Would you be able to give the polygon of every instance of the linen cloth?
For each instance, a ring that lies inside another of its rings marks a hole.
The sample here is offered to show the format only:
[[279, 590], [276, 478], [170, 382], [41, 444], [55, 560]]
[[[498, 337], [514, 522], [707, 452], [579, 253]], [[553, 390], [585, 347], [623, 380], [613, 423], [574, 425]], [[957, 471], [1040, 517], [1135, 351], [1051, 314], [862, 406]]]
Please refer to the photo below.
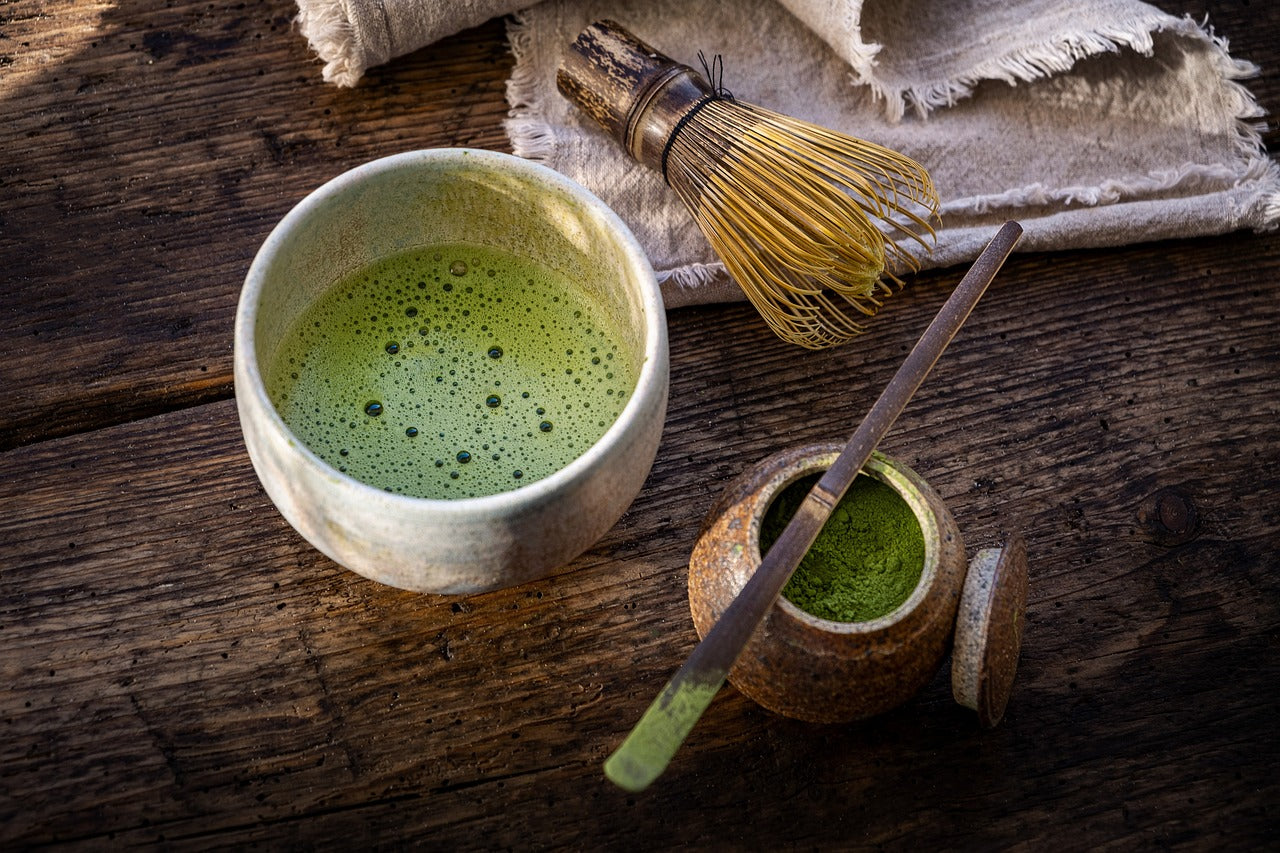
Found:
[[[1280, 170], [1261, 146], [1256, 102], [1240, 82], [1258, 69], [1229, 55], [1227, 43], [1204, 24], [1163, 12], [1137, 0], [813, 0], [548, 0], [516, 13], [507, 26], [516, 64], [508, 84], [508, 131], [515, 153], [545, 163], [594, 191], [635, 230], [661, 279], [668, 307], [743, 298], [680, 203], [658, 175], [630, 161], [621, 148], [557, 93], [554, 78], [563, 50], [588, 23], [610, 17], [664, 53], [697, 68], [699, 51], [724, 58], [724, 84], [737, 98], [888, 146], [916, 159], [931, 172], [943, 203], [936, 247], [923, 266], [946, 266], [973, 259], [1003, 220], [1018, 219], [1025, 229], [1020, 251], [1055, 250], [1274, 228], [1280, 220]], [[508, 0], [299, 0], [301, 28], [326, 62], [325, 77], [352, 86], [365, 68], [522, 5]], [[327, 55], [315, 32], [321, 18], [346, 40], [347, 53]], [[347, 15], [334, 29], [334, 7]]]

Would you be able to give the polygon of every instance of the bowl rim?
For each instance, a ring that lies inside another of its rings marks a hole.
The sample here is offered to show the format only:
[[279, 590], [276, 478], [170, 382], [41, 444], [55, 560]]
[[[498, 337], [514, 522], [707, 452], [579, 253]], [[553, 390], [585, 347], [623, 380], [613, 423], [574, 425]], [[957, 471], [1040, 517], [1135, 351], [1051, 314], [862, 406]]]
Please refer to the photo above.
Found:
[[[645, 426], [648, 410], [663, 403], [669, 385], [667, 325], [662, 295], [649, 259], [631, 230], [613, 210], [583, 186], [542, 164], [501, 152], [461, 147], [416, 149], [378, 158], [338, 174], [307, 194], [274, 227], [255, 254], [242, 287], [235, 317], [233, 355], [236, 398], [247, 395], [268, 425], [310, 469], [349, 493], [352, 498], [378, 503], [393, 512], [421, 513], [461, 519], [482, 514], [509, 515], [551, 499], [605, 464], [616, 447]], [[629, 399], [618, 417], [586, 451], [545, 477], [503, 492], [466, 498], [430, 498], [394, 493], [355, 478], [324, 461], [286, 425], [267, 393], [257, 357], [255, 326], [266, 270], [295, 227], [317, 209], [347, 189], [389, 171], [426, 166], [464, 167], [507, 171], [577, 201], [600, 230], [614, 236], [630, 278], [639, 283], [641, 307], [645, 318], [644, 344], [638, 374]]]

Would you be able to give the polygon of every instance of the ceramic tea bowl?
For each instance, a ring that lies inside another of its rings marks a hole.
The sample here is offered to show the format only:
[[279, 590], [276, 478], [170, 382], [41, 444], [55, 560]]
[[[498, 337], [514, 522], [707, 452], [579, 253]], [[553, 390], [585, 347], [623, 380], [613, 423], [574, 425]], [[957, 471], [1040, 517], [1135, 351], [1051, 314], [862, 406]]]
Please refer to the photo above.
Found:
[[[587, 190], [545, 167], [502, 153], [463, 149], [435, 149], [400, 154], [365, 164], [330, 181], [300, 202], [269, 235], [248, 271], [236, 315], [234, 361], [236, 398], [246, 446], [259, 479], [284, 518], [313, 546], [340, 564], [371, 579], [400, 588], [433, 593], [464, 593], [513, 585], [541, 577], [574, 559], [612, 526], [636, 497], [654, 460], [665, 415], [668, 389], [667, 335], [663, 305], [653, 271], [637, 241], [620, 219]], [[618, 417], [598, 440], [568, 464], [548, 476], [499, 494], [446, 500], [397, 495], [347, 476], [321, 459], [288, 428], [272, 402], [264, 383], [265, 368], [293, 323], [337, 280], [390, 256], [416, 248], [461, 243], [485, 246], [533, 260], [566, 276], [620, 322], [622, 345], [639, 367], [638, 379]]]
[[[906, 702], [934, 677], [950, 646], [966, 572], [964, 547], [954, 519], [935, 491], [911, 469], [877, 452], [861, 471], [894, 489], [919, 522], [925, 545], [924, 565], [918, 584], [904, 603], [884, 616], [864, 622], [837, 622], [813, 616], [780, 596], [733, 667], [728, 678], [736, 688], [766, 708], [783, 715], [812, 722], [846, 722], [874, 716]], [[709, 515], [692, 555], [688, 585], [691, 611], [698, 634], [703, 637], [760, 566], [760, 525], [774, 499], [791, 483], [829, 468], [843, 448], [836, 443], [796, 448], [771, 457], [747, 471], [730, 486]]]

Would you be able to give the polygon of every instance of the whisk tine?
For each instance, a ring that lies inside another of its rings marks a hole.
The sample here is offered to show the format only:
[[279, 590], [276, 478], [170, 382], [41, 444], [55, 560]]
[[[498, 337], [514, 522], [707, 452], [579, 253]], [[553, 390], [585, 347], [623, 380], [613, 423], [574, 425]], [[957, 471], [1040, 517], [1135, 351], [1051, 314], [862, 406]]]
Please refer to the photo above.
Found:
[[[765, 242], [777, 245], [777, 259], [802, 269], [826, 269], [838, 258], [842, 243], [851, 242], [860, 250], [863, 242], [878, 242], [879, 234], [872, 229], [863, 229], [863, 233], [851, 235], [843, 228], [840, 219], [825, 208], [844, 203], [842, 199], [827, 198], [828, 205], [814, 204], [805, 208], [803, 201], [817, 202], [825, 194], [822, 187], [787, 185], [770, 198], [770, 189], [775, 186], [755, 175], [746, 175], [735, 188], [741, 194], [723, 199], [722, 204], [730, 206], [749, 223], [759, 223], [761, 232], [774, 239]], [[785, 240], [786, 235], [803, 230], [811, 239], [803, 243]], [[762, 207], [771, 201], [777, 206], [773, 208]]]
[[[813, 140], [820, 144], [794, 149], [795, 153], [830, 181], [846, 186], [869, 213], [884, 217], [891, 212], [907, 217], [918, 231], [906, 230], [908, 236], [923, 243], [923, 234], [932, 235], [932, 226], [916, 210], [921, 209], [932, 215], [936, 214], [936, 192], [927, 173], [916, 164], [887, 149], [866, 142], [856, 148], [845, 145], [833, 148], [823, 140]], [[823, 131], [826, 136], [843, 141], [849, 139]], [[805, 125], [805, 130], [823, 130], [812, 125]]]
[[899, 276], [920, 269], [919, 253], [931, 249], [939, 203], [931, 178], [922, 166], [896, 151], [737, 100], [723, 86], [723, 60], [699, 54], [708, 79], [652, 49], [613, 22], [601, 21], [587, 28], [574, 43], [556, 77], [560, 90], [619, 140], [635, 159], [660, 171], [765, 322], [783, 339], [816, 349], [843, 342], [864, 331], [864, 322], [901, 283]]

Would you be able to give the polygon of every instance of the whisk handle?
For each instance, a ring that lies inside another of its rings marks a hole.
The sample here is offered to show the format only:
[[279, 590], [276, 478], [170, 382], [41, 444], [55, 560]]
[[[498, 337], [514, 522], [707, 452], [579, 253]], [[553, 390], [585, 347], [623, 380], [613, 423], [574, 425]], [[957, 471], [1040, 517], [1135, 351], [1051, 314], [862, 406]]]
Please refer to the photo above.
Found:
[[562, 94], [621, 143], [636, 161], [660, 169], [663, 149], [682, 116], [712, 93], [711, 87], [693, 69], [674, 60], [651, 47], [613, 21], [601, 19], [583, 30], [567, 51], [557, 72], [557, 87]]

